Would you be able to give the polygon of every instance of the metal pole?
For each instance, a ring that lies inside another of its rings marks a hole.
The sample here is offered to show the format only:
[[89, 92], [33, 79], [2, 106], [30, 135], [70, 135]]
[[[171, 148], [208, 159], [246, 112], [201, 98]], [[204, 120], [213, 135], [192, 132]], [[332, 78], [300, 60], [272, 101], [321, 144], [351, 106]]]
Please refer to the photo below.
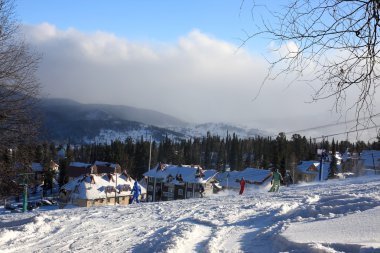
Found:
[[322, 181], [323, 169], [323, 150], [324, 146], [323, 148], [324, 144], [323, 146], [324, 142], [324, 136], [322, 136], [322, 140], [321, 153], [320, 165], [319, 176], [319, 181]]
[[115, 168], [115, 198], [114, 205], [116, 205], [117, 199], [117, 176], [116, 165]]
[[150, 136], [150, 145], [149, 156], [149, 160], [148, 171], [150, 171], [151, 163], [151, 159], [152, 145], [152, 136]]
[[376, 170], [374, 158], [373, 151], [372, 154], [372, 159], [374, 172], [376, 175]]
[[27, 185], [25, 182], [24, 186], [23, 197], [23, 212], [26, 212], [27, 210]]
[[[156, 197], [155, 199], [156, 191], [156, 178], [155, 176], [154, 180], [152, 197], [152, 202], [156, 202], [155, 201]], [[163, 194], [162, 187], [161, 188], [161, 194]]]

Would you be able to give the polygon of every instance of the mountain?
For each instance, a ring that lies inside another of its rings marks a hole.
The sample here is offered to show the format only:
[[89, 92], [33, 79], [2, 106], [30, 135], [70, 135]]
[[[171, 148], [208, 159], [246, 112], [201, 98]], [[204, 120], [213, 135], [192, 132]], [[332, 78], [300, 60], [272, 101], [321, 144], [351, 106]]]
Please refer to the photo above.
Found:
[[172, 130], [159, 127], [161, 125], [167, 124], [171, 125], [182, 126], [186, 125], [186, 123], [172, 116], [151, 110], [141, 109], [128, 106], [93, 104], [82, 104], [72, 100], [62, 99], [43, 99], [39, 105], [39, 109], [42, 115], [43, 127], [43, 134], [40, 138], [51, 140], [58, 142], [89, 143], [95, 142], [108, 143], [112, 140], [118, 139], [122, 141], [129, 137], [136, 139], [142, 137], [147, 138], [151, 136], [155, 140], [159, 141], [168, 136], [175, 139], [182, 139], [187, 137], [182, 134]]
[[270, 133], [257, 129], [249, 128], [241, 126], [241, 127], [230, 124], [222, 123], [214, 123], [210, 122], [208, 123], [188, 125], [185, 127], [169, 127], [167, 128], [177, 132], [180, 132], [188, 136], [196, 137], [200, 137], [207, 136], [207, 133], [210, 133], [212, 135], [217, 135], [221, 137], [226, 137], [228, 133], [231, 137], [234, 134], [243, 139], [246, 138], [250, 138], [260, 136], [266, 136], [270, 135]]
[[137, 139], [142, 137], [146, 139], [152, 137], [155, 141], [160, 141], [167, 136], [172, 139], [185, 139], [195, 137], [204, 137], [209, 132], [213, 135], [218, 135], [224, 138], [228, 132], [231, 136], [234, 132], [238, 137], [243, 138], [253, 137], [259, 135], [267, 135], [266, 133], [257, 129], [252, 129], [234, 126], [230, 124], [218, 123], [192, 124], [181, 120], [175, 117], [159, 112], [153, 110], [141, 109], [129, 106], [97, 104], [83, 104], [72, 100], [64, 99], [42, 99], [39, 105], [40, 112], [43, 116], [43, 134], [41, 138], [58, 142], [85, 143], [109, 143], [113, 140], [117, 140], [123, 141], [128, 138]]

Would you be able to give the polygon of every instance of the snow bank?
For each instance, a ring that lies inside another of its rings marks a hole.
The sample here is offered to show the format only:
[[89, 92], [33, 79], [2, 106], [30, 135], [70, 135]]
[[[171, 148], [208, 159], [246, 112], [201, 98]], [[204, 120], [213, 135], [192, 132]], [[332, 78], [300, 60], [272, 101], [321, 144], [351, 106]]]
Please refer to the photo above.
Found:
[[133, 204], [125, 206], [106, 206], [87, 208], [74, 208], [50, 211], [0, 215], [0, 252], [127, 252], [294, 252], [380, 252], [380, 176], [342, 180], [337, 180], [309, 185], [282, 187], [278, 193], [248, 191], [241, 195], [236, 191], [231, 191], [227, 194], [199, 199], [193, 199], [162, 202]]
[[312, 243], [323, 244], [336, 244], [359, 245], [369, 248], [371, 247], [376, 248], [380, 248], [380, 207], [376, 207], [376, 208], [360, 212], [337, 218], [313, 222], [308, 222], [292, 223], [282, 235], [287, 239], [294, 242], [308, 244]]

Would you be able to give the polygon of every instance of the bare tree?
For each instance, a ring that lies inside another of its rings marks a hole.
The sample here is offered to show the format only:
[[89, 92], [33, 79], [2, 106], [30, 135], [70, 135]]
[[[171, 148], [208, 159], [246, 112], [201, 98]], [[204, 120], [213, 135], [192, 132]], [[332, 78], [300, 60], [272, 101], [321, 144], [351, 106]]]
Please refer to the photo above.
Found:
[[[380, 54], [380, 24], [379, 18], [380, 0], [292, 0], [277, 10], [271, 10], [257, 1], [249, 2], [256, 29], [247, 33], [247, 37], [243, 41], [242, 45], [257, 37], [264, 37], [276, 43], [278, 52], [278, 57], [270, 61], [271, 67], [264, 83], [270, 79], [289, 74], [295, 75], [295, 80], [306, 82], [314, 88], [313, 101], [335, 97], [334, 109], [339, 112], [354, 111], [358, 124], [363, 117], [367, 119], [375, 116], [374, 108], [375, 94], [380, 76], [379, 72]], [[243, 1], [241, 9], [247, 7], [247, 1]], [[354, 93], [353, 100], [349, 95]]]
[[0, 0], [0, 148], [11, 148], [30, 139], [37, 133], [37, 126], [35, 118], [34, 107], [39, 90], [39, 84], [35, 77], [38, 61], [38, 55], [32, 52], [25, 43], [19, 31], [19, 27], [14, 16], [14, 6], [13, 1], [7, 0]]
[[14, 181], [17, 174], [24, 171], [31, 158], [28, 156], [28, 152], [15, 152], [14, 148], [23, 148], [27, 146], [36, 135], [38, 131], [38, 126], [36, 118], [35, 107], [39, 90], [39, 84], [35, 78], [35, 74], [39, 58], [37, 54], [32, 52], [25, 43], [14, 15], [14, 2], [11, 0], [0, 0], [0, 156], [0, 196], [8, 196], [18, 189], [18, 184]]

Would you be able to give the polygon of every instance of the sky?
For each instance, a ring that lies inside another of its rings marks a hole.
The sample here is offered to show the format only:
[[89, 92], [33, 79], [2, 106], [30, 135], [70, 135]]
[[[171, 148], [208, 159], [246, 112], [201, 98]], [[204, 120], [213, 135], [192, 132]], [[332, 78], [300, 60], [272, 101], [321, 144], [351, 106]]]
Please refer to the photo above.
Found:
[[[192, 123], [221, 122], [262, 129], [275, 133], [292, 131], [336, 122], [353, 118], [340, 115], [332, 111], [332, 100], [326, 100], [312, 104], [313, 88], [300, 82], [290, 84], [291, 75], [288, 80], [281, 78], [262, 85], [269, 68], [267, 60], [275, 55], [271, 49], [274, 43], [261, 38], [250, 39], [243, 47], [241, 42], [254, 27], [251, 12], [252, 2], [231, 0], [187, 1], [126, 1], [116, 0], [112, 1], [36, 0], [16, 0], [16, 16], [23, 26], [25, 39], [42, 57], [37, 75], [41, 82], [43, 96], [53, 98], [59, 97], [72, 99], [84, 103], [119, 104], [160, 111]], [[339, 129], [321, 132], [313, 132], [314, 137], [342, 131], [341, 125]], [[268, 9], [274, 7], [269, 3]]]

